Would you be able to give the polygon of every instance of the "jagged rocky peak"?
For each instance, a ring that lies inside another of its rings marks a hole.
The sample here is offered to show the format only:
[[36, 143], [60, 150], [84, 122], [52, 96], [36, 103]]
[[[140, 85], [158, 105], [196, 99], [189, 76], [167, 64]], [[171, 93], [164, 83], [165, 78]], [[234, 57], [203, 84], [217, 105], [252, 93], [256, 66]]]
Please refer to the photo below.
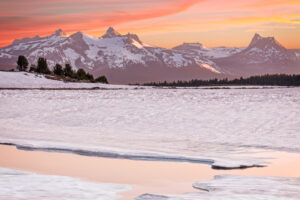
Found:
[[257, 33], [256, 33], [253, 38], [249, 46], [250, 47], [265, 48], [276, 47], [285, 48], [273, 37], [263, 37]]
[[110, 27], [109, 27], [106, 32], [102, 37], [103, 38], [111, 38], [121, 36], [121, 34], [117, 32], [114, 28]]
[[255, 34], [251, 42], [251, 43], [255, 43], [263, 39], [263, 38], [260, 34], [256, 33]]
[[66, 33], [64, 33], [62, 29], [57, 29], [59, 30], [56, 30], [54, 34], [55, 36], [66, 37], [67, 36]]
[[143, 44], [137, 35], [135, 34], [128, 33], [128, 34], [124, 36], [128, 37], [129, 40], [134, 40], [141, 44]]

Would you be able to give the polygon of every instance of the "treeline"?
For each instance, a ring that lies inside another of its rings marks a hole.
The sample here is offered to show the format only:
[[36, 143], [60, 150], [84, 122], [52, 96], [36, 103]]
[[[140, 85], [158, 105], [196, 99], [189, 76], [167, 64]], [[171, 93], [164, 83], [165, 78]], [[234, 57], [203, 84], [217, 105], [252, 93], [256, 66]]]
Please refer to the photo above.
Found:
[[[52, 71], [50, 70], [48, 66], [47, 61], [45, 58], [40, 57], [37, 62], [37, 65], [31, 65], [29, 69], [29, 72], [33, 72], [47, 75], [51, 75], [71, 81], [73, 80], [82, 81], [98, 82], [103, 83], [108, 83], [107, 78], [104, 76], [99, 76], [98, 78], [94, 79], [93, 75], [88, 73], [83, 69], [73, 70], [70, 64], [65, 64], [65, 67], [61, 66], [60, 64], [56, 64]], [[28, 61], [26, 57], [22, 55], [18, 57], [17, 64], [17, 69], [20, 71], [27, 71], [28, 67]]]
[[254, 76], [248, 78], [244, 78], [242, 77], [238, 79], [228, 80], [227, 78], [219, 80], [220, 79], [202, 80], [197, 80], [169, 82], [154, 82], [143, 84], [146, 86], [157, 86], [178, 87], [187, 87], [208, 86], [225, 86], [246, 85], [253, 85], [274, 86], [300, 86], [300, 75], [292, 75], [280, 74], [270, 75], [266, 74], [268, 75]]

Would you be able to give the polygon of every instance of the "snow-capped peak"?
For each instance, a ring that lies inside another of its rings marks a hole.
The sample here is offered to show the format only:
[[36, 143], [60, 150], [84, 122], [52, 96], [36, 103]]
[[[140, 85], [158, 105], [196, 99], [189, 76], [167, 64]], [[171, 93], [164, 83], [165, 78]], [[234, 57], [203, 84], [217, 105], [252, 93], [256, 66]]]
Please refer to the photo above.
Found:
[[110, 27], [109, 27], [106, 32], [102, 37], [103, 38], [111, 38], [121, 36], [121, 34], [116, 31], [115, 30], [114, 28]]

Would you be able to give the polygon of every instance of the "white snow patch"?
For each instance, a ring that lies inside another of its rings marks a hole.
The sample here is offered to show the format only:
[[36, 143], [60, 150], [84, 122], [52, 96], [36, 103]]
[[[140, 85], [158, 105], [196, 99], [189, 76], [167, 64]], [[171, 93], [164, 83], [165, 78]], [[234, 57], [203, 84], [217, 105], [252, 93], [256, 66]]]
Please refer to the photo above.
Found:
[[144, 48], [142, 44], [141, 44], [135, 40], [132, 39], [132, 44], [138, 48], [140, 49]]
[[240, 52], [246, 48], [243, 47], [217, 47], [213, 48], [205, 48], [207, 51], [206, 56], [210, 58], [222, 58], [227, 57]]
[[164, 195], [144, 194], [134, 199], [136, 200], [200, 200], [198, 199], [205, 200], [249, 200], [270, 200], [299, 200], [300, 194], [300, 178], [292, 178], [270, 177], [260, 177], [223, 175], [215, 176], [214, 180], [202, 181], [196, 183], [192, 186], [205, 192], [189, 193], [181, 195]]
[[20, 171], [4, 168], [0, 168], [0, 199], [33, 199], [56, 200], [88, 200], [92, 199], [97, 200], [115, 200], [121, 197], [119, 193], [131, 190], [131, 187], [127, 185], [116, 184], [110, 183], [96, 183], [84, 181], [76, 178], [66, 177], [62, 176], [48, 175], [41, 175], [33, 173]]
[[0, 52], [0, 57], [3, 58], [12, 58], [13, 56], [9, 54], [2, 52], [1, 54]]
[[163, 59], [166, 64], [170, 67], [184, 67], [190, 65], [188, 64], [192, 64], [192, 61], [184, 58], [182, 54], [170, 52], [162, 52], [163, 56]]
[[220, 72], [210, 65], [206, 63], [202, 63], [204, 64], [201, 64], [201, 66], [215, 73], [220, 73]]
[[79, 57], [80, 59], [80, 55], [72, 49], [70, 48], [68, 48], [64, 50], [63, 51], [65, 55], [65, 56], [70, 63], [73, 68], [77, 69], [75, 63], [75, 62]]
[[[23, 72], [0, 72], [0, 88], [95, 88], [95, 87], [111, 89], [124, 89], [137, 88], [136, 86], [116, 85], [105, 84], [97, 83], [91, 83], [67, 82], [59, 81], [48, 79], [41, 75], [31, 73]], [[141, 88], [146, 88], [144, 87], [138, 87]]]

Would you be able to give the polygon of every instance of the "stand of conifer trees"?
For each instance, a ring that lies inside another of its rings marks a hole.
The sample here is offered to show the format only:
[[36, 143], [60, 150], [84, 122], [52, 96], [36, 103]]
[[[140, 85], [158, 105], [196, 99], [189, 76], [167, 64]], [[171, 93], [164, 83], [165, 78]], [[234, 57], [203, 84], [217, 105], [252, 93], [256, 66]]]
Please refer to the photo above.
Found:
[[160, 82], [153, 82], [144, 84], [144, 85], [149, 86], [157, 86], [178, 87], [187, 87], [208, 86], [225, 86], [246, 85], [252, 85], [273, 86], [300, 86], [300, 75], [295, 75], [277, 74], [271, 75], [267, 74], [267, 75], [256, 76], [252, 76], [248, 78], [233, 79], [233, 80], [224, 79], [218, 80], [219, 79], [203, 80], [192, 80], [188, 81]]
[[[56, 64], [52, 72], [49, 68], [46, 59], [42, 57], [38, 59], [37, 66], [33, 65], [32, 64], [28, 72], [35, 72], [37, 73], [50, 75], [51, 74], [55, 76], [66, 78], [66, 77], [71, 79], [80, 81], [84, 80], [92, 82], [107, 83], [108, 83], [107, 78], [104, 76], [99, 76], [98, 78], [94, 79], [93, 75], [92, 75], [88, 73], [83, 69], [78, 69], [77, 71], [73, 70], [70, 64], [66, 64], [64, 68], [59, 64]], [[22, 55], [18, 57], [18, 62], [17, 60], [18, 67], [16, 68], [20, 71], [26, 71], [28, 64], [26, 57]]]

